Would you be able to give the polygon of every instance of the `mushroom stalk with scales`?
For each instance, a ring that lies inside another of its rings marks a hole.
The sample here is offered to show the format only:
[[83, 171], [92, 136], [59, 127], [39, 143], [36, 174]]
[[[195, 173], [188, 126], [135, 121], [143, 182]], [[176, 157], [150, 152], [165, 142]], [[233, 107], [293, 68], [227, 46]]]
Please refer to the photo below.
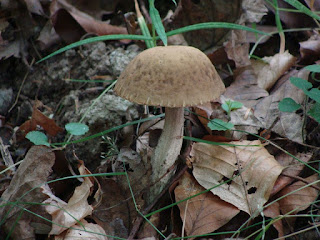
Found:
[[[144, 105], [165, 107], [165, 125], [158, 144], [151, 159], [152, 171], [152, 181], [155, 182], [159, 180], [175, 162], [181, 150], [182, 142], [184, 119], [184, 107], [200, 105], [220, 97], [226, 88], [211, 62], [205, 54], [199, 50], [195, 48], [187, 46], [166, 46], [164, 47], [156, 47], [143, 51], [132, 60], [121, 74], [115, 86], [114, 90], [116, 94], [132, 102]], [[149, 203], [162, 191], [174, 171], [173, 170], [170, 175], [169, 173], [150, 189]]]

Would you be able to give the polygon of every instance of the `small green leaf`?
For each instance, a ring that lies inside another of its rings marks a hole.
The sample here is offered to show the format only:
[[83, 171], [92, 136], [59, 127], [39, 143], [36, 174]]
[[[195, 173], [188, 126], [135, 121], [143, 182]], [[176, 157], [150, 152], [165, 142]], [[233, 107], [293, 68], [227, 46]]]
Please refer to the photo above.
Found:
[[283, 112], [295, 112], [297, 110], [301, 107], [301, 105], [297, 103], [291, 98], [285, 98], [281, 100], [278, 105], [279, 110]]
[[153, 25], [158, 35], [162, 41], [165, 46], [167, 46], [167, 37], [164, 26], [163, 27], [162, 20], [158, 11], [155, 7], [154, 4], [154, 0], [149, 0], [149, 11], [152, 22]]
[[320, 90], [315, 88], [310, 89], [312, 90], [306, 92], [305, 94], [308, 96], [312, 99], [319, 103], [320, 103]]
[[243, 104], [240, 102], [235, 101], [231, 101], [231, 103], [230, 107], [231, 111], [234, 110], [242, 108]]
[[225, 122], [219, 119], [215, 119], [211, 120], [208, 124], [208, 126], [211, 130], [224, 131], [229, 130], [235, 127], [234, 126], [233, 124], [229, 122]]
[[227, 102], [229, 101], [227, 101], [221, 105], [222, 109], [229, 114], [231, 110], [230, 111], [229, 104]]
[[291, 77], [290, 80], [291, 83], [295, 86], [304, 91], [304, 92], [311, 88], [312, 88], [312, 84], [306, 80], [301, 78], [295, 77]]
[[316, 65], [310, 65], [305, 67], [305, 69], [310, 71], [313, 72], [320, 73], [320, 65], [314, 64]]
[[314, 118], [319, 124], [320, 122], [320, 103], [317, 102], [317, 104], [316, 102], [308, 112], [308, 114]]
[[36, 145], [41, 145], [50, 146], [50, 144], [49, 144], [47, 136], [43, 133], [38, 131], [33, 131], [29, 132], [26, 136], [26, 138]]
[[65, 125], [66, 130], [71, 134], [74, 135], [83, 135], [87, 132], [88, 132], [89, 129], [87, 125], [80, 123], [69, 123]]

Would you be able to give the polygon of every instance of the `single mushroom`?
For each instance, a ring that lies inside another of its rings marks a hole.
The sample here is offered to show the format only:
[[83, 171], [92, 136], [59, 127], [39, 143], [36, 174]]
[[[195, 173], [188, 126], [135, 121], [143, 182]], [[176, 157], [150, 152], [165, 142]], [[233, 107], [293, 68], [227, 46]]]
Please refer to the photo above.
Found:
[[[182, 146], [182, 142], [184, 119], [184, 107], [199, 105], [210, 101], [219, 97], [224, 92], [225, 87], [222, 81], [208, 57], [202, 52], [194, 47], [184, 46], [166, 46], [164, 47], [156, 47], [145, 50], [138, 55], [132, 60], [121, 74], [115, 86], [114, 90], [116, 94], [132, 102], [144, 105], [165, 107], [165, 124], [160, 138], [151, 160], [152, 170], [152, 180], [155, 181], [159, 180], [175, 162], [180, 152]], [[151, 200], [162, 190], [171, 175], [168, 175], [160, 180], [151, 190]]]

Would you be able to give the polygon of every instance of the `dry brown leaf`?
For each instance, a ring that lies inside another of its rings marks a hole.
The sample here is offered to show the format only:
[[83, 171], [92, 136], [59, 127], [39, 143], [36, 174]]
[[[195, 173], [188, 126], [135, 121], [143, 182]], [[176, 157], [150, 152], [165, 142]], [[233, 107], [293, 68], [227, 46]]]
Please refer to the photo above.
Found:
[[[93, 184], [89, 177], [85, 177], [83, 182], [80, 186], [76, 187], [76, 188], [72, 196], [67, 203], [61, 200], [59, 201], [55, 198], [49, 198], [43, 202], [46, 204], [50, 204], [45, 207], [47, 212], [52, 216], [52, 221], [57, 224], [53, 224], [49, 235], [58, 235], [64, 231], [68, 228], [74, 226], [79, 221], [91, 214], [93, 209], [91, 205], [89, 205], [87, 199], [91, 193], [91, 189]], [[80, 175], [87, 174], [84, 165], [80, 165], [79, 170]]]
[[257, 80], [258, 86], [263, 89], [267, 90], [271, 89], [278, 79], [287, 71], [293, 66], [296, 60], [297, 59], [293, 56], [287, 51], [282, 54], [280, 53], [275, 55], [271, 57], [266, 57], [262, 58], [262, 62], [261, 60], [251, 60], [254, 71], [258, 77]]
[[227, 86], [225, 93], [222, 95], [228, 98], [233, 99], [233, 100], [242, 102], [245, 106], [249, 108], [254, 106], [258, 101], [260, 99], [269, 96], [269, 93], [265, 90], [257, 86], [257, 78], [251, 66], [247, 66], [246, 68], [241, 69], [240, 73], [236, 75], [235, 81], [228, 87]]
[[60, 234], [63, 236], [55, 236], [54, 240], [74, 240], [78, 239], [99, 240], [107, 240], [109, 239], [105, 236], [106, 234], [102, 227], [96, 224], [90, 223], [89, 224], [86, 220], [82, 219], [80, 222], [73, 226], [73, 229], [68, 229], [66, 233], [67, 234]]
[[[272, 191], [271, 195], [274, 195], [281, 190], [286, 186], [290, 184], [295, 180], [291, 177], [283, 176], [284, 175], [294, 176], [292, 177], [298, 176], [305, 166], [306, 165], [302, 163], [287, 154], [283, 152], [281, 152], [281, 153], [275, 156], [275, 157], [279, 164], [281, 164], [284, 168], [283, 172], [282, 173], [277, 180]], [[312, 155], [312, 153], [298, 153], [296, 156], [297, 158], [306, 163], [311, 159]]]
[[300, 49], [301, 59], [309, 63], [313, 63], [315, 61], [319, 60], [320, 52], [320, 39], [309, 39], [309, 40], [302, 42], [300, 42]]
[[[280, 203], [276, 202], [274, 203], [263, 210], [263, 212], [266, 217], [275, 218], [279, 216], [280, 214], [279, 204]], [[282, 237], [284, 235], [284, 231], [283, 226], [282, 219], [279, 219], [273, 223], [273, 225], [276, 229], [278, 232], [278, 237]]]
[[[214, 231], [221, 227], [231, 220], [235, 216], [240, 212], [237, 208], [230, 204], [222, 200], [218, 197], [214, 195], [210, 192], [207, 192], [195, 197], [191, 199], [178, 204], [180, 211], [180, 215], [183, 222], [185, 219], [185, 229], [187, 236], [198, 235], [209, 233]], [[197, 194], [205, 190], [202, 186], [199, 185], [196, 181], [189, 173], [185, 173], [181, 179], [180, 178], [179, 185], [174, 189], [175, 197], [177, 202]]]
[[[79, 26], [85, 30], [85, 32], [93, 34], [101, 35], [118, 34], [127, 34], [127, 30], [123, 27], [115, 26], [109, 24], [95, 19], [89, 15], [79, 10], [64, 0], [56, 0], [52, 2], [50, 10], [51, 10], [51, 17], [56, 31], [63, 39], [67, 40], [71, 40], [75, 38], [71, 35], [76, 33], [74, 31], [76, 27], [78, 31], [76, 34], [78, 34], [77, 38], [81, 36], [82, 32]], [[66, 18], [69, 20], [68, 25], [62, 18]], [[74, 20], [73, 22], [72, 17]]]
[[[239, 18], [241, 11], [241, 1], [237, 0], [231, 2], [227, 2], [223, 0], [207, 1], [200, 1], [196, 2], [191, 0], [183, 0], [179, 1], [178, 5], [173, 15], [170, 19], [170, 23], [169, 28], [177, 28], [189, 25], [206, 22], [235, 22]], [[184, 37], [188, 44], [194, 46], [203, 50], [215, 45], [223, 39], [230, 30], [220, 28], [218, 29], [209, 29], [193, 31], [188, 32], [183, 34]]]
[[[286, 137], [291, 140], [299, 143], [303, 142], [302, 130], [303, 126], [303, 117], [296, 113], [280, 112], [278, 106], [279, 102], [284, 98], [290, 98], [294, 99], [297, 103], [301, 104], [305, 98], [303, 91], [294, 86], [289, 80], [290, 76], [302, 78], [307, 79], [309, 72], [305, 70], [301, 70], [299, 71], [293, 71], [286, 75], [283, 80], [285, 80], [284, 83], [280, 80], [283, 83], [278, 85], [278, 84], [274, 87], [274, 91], [271, 92], [269, 96], [262, 99], [254, 106], [254, 115], [262, 122], [264, 126], [268, 129], [275, 123], [275, 124], [271, 130], [281, 136]], [[278, 117], [280, 120], [278, 121]]]
[[[43, 146], [33, 146], [28, 152], [11, 181], [9, 186], [2, 195], [0, 201], [1, 208], [0, 209], [0, 219], [5, 219], [5, 224], [4, 228], [8, 231], [12, 230], [12, 226], [17, 223], [11, 236], [14, 239], [21, 239], [21, 236], [34, 238], [34, 225], [29, 225], [32, 223], [41, 221], [43, 226], [47, 223], [35, 215], [27, 214], [26, 210], [19, 218], [21, 207], [24, 207], [35, 213], [45, 217], [49, 217], [44, 214], [43, 209], [37, 205], [20, 204], [20, 207], [15, 207], [11, 205], [3, 205], [9, 202], [27, 202], [31, 203], [33, 202], [38, 203], [43, 201], [46, 199], [46, 195], [42, 193], [39, 187], [47, 182], [49, 176], [52, 171], [52, 167], [55, 161], [55, 154], [50, 148]], [[27, 232], [31, 235], [22, 235]]]
[[247, 141], [231, 142], [228, 144], [242, 145], [233, 147], [224, 145], [219, 146], [202, 143], [195, 143], [193, 146], [194, 168], [193, 173], [196, 179], [201, 185], [207, 189], [211, 188], [233, 178], [231, 182], [223, 184], [211, 190], [217, 196], [251, 215], [259, 213], [262, 207], [268, 200], [274, 184], [279, 175], [283, 169], [281, 165], [277, 163], [273, 156], [269, 154], [267, 150], [262, 146], [260, 141]]
[[[279, 200], [280, 207], [280, 211], [285, 215], [286, 214], [290, 214], [292, 215], [304, 210], [308, 208], [313, 201], [315, 201], [318, 196], [318, 190], [312, 187], [304, 187], [308, 184], [304, 183], [306, 182], [298, 181], [280, 191], [278, 196], [281, 197], [287, 195], [287, 196]], [[318, 174], [314, 174], [309, 177], [304, 179], [309, 183], [314, 183], [314, 186], [320, 186], [319, 181]]]

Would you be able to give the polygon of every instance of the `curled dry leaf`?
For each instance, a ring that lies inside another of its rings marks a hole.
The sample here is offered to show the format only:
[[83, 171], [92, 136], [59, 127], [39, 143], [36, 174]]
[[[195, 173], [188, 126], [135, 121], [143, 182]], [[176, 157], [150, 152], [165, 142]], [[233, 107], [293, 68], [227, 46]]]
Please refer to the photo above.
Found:
[[[221, 227], [231, 220], [235, 216], [239, 213], [239, 209], [228, 203], [222, 200], [218, 197], [214, 195], [210, 192], [206, 192], [183, 202], [179, 203], [178, 206], [180, 210], [180, 214], [182, 221], [185, 221], [185, 229], [187, 236], [198, 235], [209, 233], [214, 231]], [[179, 184], [174, 190], [176, 201], [182, 200], [197, 194], [205, 190], [202, 186], [199, 185], [196, 181], [189, 173], [185, 173], [181, 179], [180, 178]]]
[[[57, 201], [57, 199], [51, 197], [42, 203], [48, 204], [45, 208], [48, 213], [52, 216], [52, 220], [54, 223], [50, 232], [50, 235], [58, 235], [70, 227], [74, 226], [78, 222], [87, 216], [91, 214], [93, 209], [91, 205], [89, 205], [87, 200], [91, 192], [91, 188], [93, 184], [92, 180], [88, 177], [85, 177], [83, 182], [80, 186], [76, 187], [76, 188], [72, 196], [66, 204], [64, 201]], [[79, 170], [80, 175], [87, 174], [84, 165], [80, 165]]]
[[253, 68], [255, 72], [258, 77], [257, 80], [258, 86], [263, 89], [268, 90], [272, 88], [272, 87], [275, 83], [280, 77], [282, 75], [292, 67], [296, 60], [297, 59], [293, 56], [287, 51], [286, 52], [277, 54], [271, 57], [266, 57], [262, 58], [262, 62], [261, 60], [251, 60]]
[[261, 208], [268, 200], [274, 184], [283, 168], [265, 148], [262, 146], [260, 141], [248, 141], [230, 142], [229, 144], [241, 145], [242, 146], [213, 145], [202, 143], [195, 143], [193, 146], [194, 168], [193, 173], [196, 179], [201, 185], [207, 189], [211, 188], [229, 180], [229, 182], [225, 183], [218, 187], [211, 189], [211, 192], [228, 202], [251, 215], [259, 213]]

